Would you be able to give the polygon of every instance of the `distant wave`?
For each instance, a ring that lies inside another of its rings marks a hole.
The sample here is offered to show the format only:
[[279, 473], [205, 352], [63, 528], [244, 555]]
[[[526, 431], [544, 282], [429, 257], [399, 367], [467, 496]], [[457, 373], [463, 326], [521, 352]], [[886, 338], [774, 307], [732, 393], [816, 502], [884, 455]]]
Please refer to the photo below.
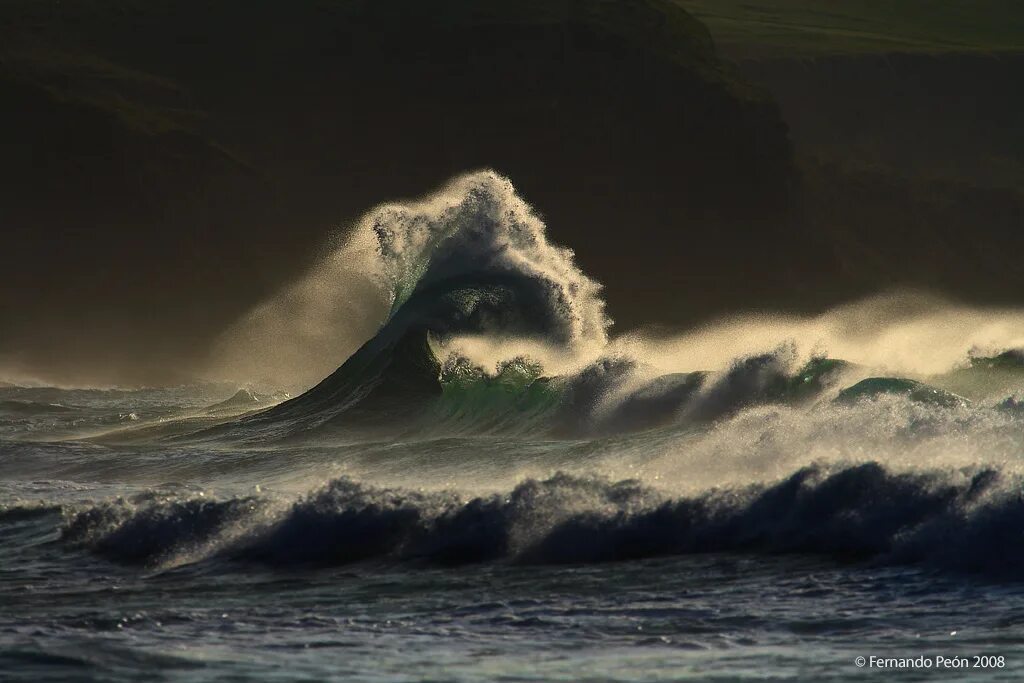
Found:
[[873, 463], [842, 467], [808, 466], [774, 484], [712, 490], [694, 497], [672, 498], [637, 482], [557, 475], [544, 480], [526, 480], [505, 494], [464, 499], [453, 493], [427, 493], [370, 487], [341, 478], [289, 505], [261, 496], [221, 499], [167, 497], [99, 505], [69, 516], [62, 533], [64, 543], [80, 546], [117, 562], [155, 565], [173, 564], [181, 560], [222, 562], [240, 567], [251, 562], [276, 566], [342, 564], [367, 560], [451, 564], [502, 561], [525, 563], [591, 563], [693, 553], [721, 552], [818, 554], [851, 561], [920, 565], [1016, 580], [1024, 575], [1024, 550], [1018, 541], [1024, 517], [1020, 478], [991, 468], [899, 473]]
[[31, 401], [11, 400], [4, 400], [0, 402], [0, 413], [28, 415], [36, 415], [72, 412], [74, 408], [55, 403], [44, 403]]

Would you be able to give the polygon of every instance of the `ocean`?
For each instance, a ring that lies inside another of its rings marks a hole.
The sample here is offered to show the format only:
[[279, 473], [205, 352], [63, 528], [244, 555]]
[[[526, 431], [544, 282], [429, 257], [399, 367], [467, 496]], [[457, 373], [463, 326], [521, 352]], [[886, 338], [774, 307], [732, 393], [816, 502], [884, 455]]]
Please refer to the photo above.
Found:
[[[578, 269], [569, 250], [547, 242], [543, 224], [505, 178], [486, 172], [463, 177], [424, 201], [386, 205], [368, 214], [328, 263], [241, 324], [251, 331], [289, 329], [287, 319], [334, 301], [324, 283], [342, 264], [377, 284], [387, 306], [377, 331], [322, 381], [289, 393], [220, 379], [162, 388], [71, 388], [24, 380], [0, 387], [0, 681], [325, 681], [1017, 680], [1024, 676], [1024, 473], [1024, 355], [1012, 343], [1019, 328], [996, 312], [938, 317], [916, 313], [912, 325], [878, 324], [859, 308], [800, 323], [781, 318], [707, 331], [698, 343], [614, 336], [597, 284]], [[981, 330], [999, 347], [983, 353], [970, 335]], [[969, 331], [950, 342], [952, 319]]]

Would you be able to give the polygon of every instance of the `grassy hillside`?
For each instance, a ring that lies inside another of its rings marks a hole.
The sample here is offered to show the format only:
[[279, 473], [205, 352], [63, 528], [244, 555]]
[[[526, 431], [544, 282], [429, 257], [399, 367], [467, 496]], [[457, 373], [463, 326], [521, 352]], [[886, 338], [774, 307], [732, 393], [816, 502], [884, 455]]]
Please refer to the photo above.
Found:
[[920, 53], [1024, 51], [1024, 3], [1017, 0], [675, 0], [707, 25], [719, 48], [732, 57], [804, 56], [869, 54], [891, 52]]
[[676, 0], [708, 25], [719, 51], [736, 61], [747, 78], [772, 92], [784, 113], [801, 173], [802, 208], [806, 222], [839, 263], [831, 283], [838, 298], [842, 291], [868, 291], [908, 285], [939, 291], [972, 302], [1019, 304], [1020, 270], [1015, 258], [1024, 245], [1024, 96], [1024, 3], [1017, 0]]

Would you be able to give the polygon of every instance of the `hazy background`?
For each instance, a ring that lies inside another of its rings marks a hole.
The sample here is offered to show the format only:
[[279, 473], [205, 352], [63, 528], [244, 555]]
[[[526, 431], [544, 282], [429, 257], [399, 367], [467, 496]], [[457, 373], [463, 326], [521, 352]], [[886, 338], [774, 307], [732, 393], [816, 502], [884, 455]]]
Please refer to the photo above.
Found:
[[[372, 332], [381, 312], [372, 287], [330, 260], [348, 225], [380, 201], [423, 195], [462, 171], [489, 166], [508, 176], [547, 221], [552, 238], [575, 249], [581, 268], [603, 283], [616, 330], [686, 330], [726, 315], [776, 310], [809, 318], [863, 296], [908, 287], [972, 306], [1013, 307], [1024, 290], [1019, 258], [1024, 246], [1024, 12], [1019, 3], [994, 0], [871, 2], [645, 0], [641, 2], [377, 2], [346, 0], [176, 2], [3, 0], [0, 17], [0, 376], [68, 383], [126, 384], [179, 382], [223, 372], [254, 380], [252, 367], [286, 365], [289, 357], [313, 358], [317, 367], [334, 363]], [[326, 259], [336, 276], [325, 295], [346, 299], [331, 315], [276, 324], [257, 337], [239, 335], [259, 307]]]

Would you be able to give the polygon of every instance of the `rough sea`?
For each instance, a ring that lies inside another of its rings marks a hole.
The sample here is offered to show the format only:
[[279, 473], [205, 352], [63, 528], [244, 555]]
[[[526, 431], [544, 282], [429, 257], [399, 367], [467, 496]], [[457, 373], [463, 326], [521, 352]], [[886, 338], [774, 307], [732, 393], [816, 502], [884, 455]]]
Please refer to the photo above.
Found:
[[[880, 325], [857, 309], [810, 321], [721, 328], [702, 343], [615, 337], [596, 284], [576, 268], [570, 251], [547, 243], [543, 225], [503, 177], [485, 173], [464, 177], [422, 202], [388, 205], [368, 215], [331, 262], [251, 317], [255, 326], [324, 306], [323, 279], [356, 262], [381, 289], [387, 308], [377, 332], [320, 382], [292, 393], [218, 380], [170, 388], [62, 388], [24, 380], [0, 387], [0, 681], [324, 681], [1019, 680], [1024, 674], [1024, 355], [1013, 344], [1019, 323], [991, 312], [967, 320], [998, 346], [983, 354], [969, 335], [957, 338], [939, 315], [917, 313], [912, 326]], [[960, 359], [943, 368], [909, 367], [907, 358], [934, 358], [938, 350]], [[725, 356], [713, 364], [708, 347]]]

